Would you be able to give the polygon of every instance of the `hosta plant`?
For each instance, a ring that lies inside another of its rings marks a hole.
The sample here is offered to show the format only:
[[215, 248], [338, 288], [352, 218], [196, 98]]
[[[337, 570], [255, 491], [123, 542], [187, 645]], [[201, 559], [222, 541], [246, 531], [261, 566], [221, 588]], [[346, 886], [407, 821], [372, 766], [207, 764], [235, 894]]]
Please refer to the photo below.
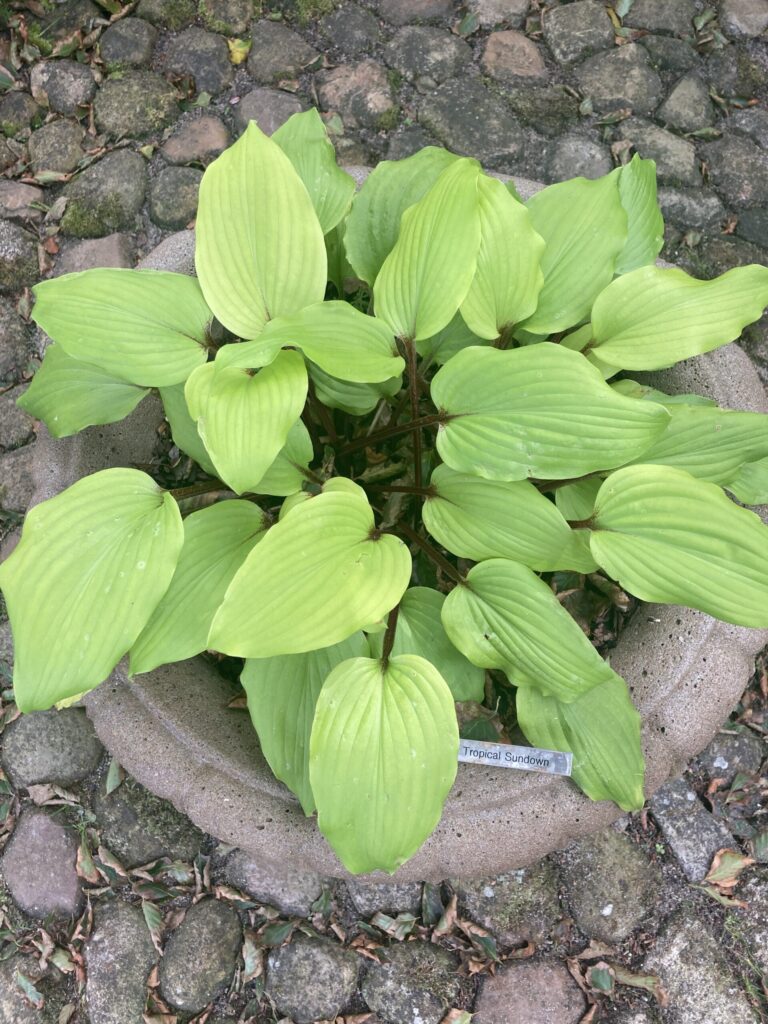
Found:
[[742, 267], [709, 282], [654, 265], [663, 239], [652, 163], [638, 159], [595, 181], [577, 179], [545, 188], [526, 203], [472, 160], [433, 147], [376, 168], [360, 189], [337, 164], [316, 111], [295, 115], [269, 139], [254, 125], [207, 169], [202, 180], [196, 229], [196, 278], [158, 271], [92, 270], [43, 282], [35, 288], [34, 319], [53, 341], [21, 404], [59, 437], [125, 417], [152, 390], [159, 392], [176, 446], [194, 460], [180, 488], [145, 467], [110, 468], [87, 477], [29, 511], [19, 545], [0, 570], [16, 645], [15, 695], [22, 711], [47, 708], [97, 687], [126, 653], [132, 674], [209, 651], [229, 657], [240, 675], [264, 754], [351, 871], [396, 870], [432, 832], [457, 771], [457, 706], [504, 693], [508, 724], [535, 745], [574, 753], [573, 781], [590, 797], [633, 809], [644, 801], [640, 722], [625, 685], [557, 597], [555, 580], [589, 578], [648, 601], [683, 604], [745, 626], [768, 627], [768, 530], [746, 505], [768, 500], [768, 417], [720, 409], [704, 397], [664, 394], [633, 377], [729, 344], [768, 304], [768, 267]]

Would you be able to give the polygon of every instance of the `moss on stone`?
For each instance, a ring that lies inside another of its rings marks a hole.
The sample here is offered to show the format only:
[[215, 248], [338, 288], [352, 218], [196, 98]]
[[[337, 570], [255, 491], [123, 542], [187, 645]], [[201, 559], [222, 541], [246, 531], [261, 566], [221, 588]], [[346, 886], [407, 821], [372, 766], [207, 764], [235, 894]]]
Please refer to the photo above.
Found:
[[397, 127], [400, 112], [399, 107], [395, 105], [380, 115], [376, 121], [376, 130], [381, 131], [390, 131]]
[[99, 237], [129, 226], [126, 222], [126, 214], [119, 195], [113, 194], [99, 200], [98, 204], [94, 204], [92, 199], [84, 198], [70, 198], [61, 225], [63, 233], [81, 238]]

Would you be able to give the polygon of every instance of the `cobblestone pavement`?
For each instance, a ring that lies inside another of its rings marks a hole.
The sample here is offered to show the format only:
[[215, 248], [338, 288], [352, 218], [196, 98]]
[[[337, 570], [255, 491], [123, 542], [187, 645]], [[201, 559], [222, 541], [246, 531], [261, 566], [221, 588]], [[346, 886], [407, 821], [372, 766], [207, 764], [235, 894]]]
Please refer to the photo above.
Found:
[[[193, 222], [201, 170], [254, 118], [268, 133], [307, 105], [321, 108], [343, 163], [373, 163], [437, 143], [479, 158], [488, 168], [547, 181], [603, 174], [636, 152], [656, 160], [667, 227], [665, 255], [700, 277], [768, 260], [768, 0], [619, 0], [611, 6], [592, 0], [561, 4], [519, 0], [267, 0], [259, 11], [252, 0], [71, 0], [49, 4], [0, 1], [0, 90], [7, 69], [12, 86], [0, 95], [0, 533], [7, 551], [30, 495], [29, 462], [36, 423], [14, 405], [42, 355], [27, 313], [26, 288], [42, 276], [101, 266], [128, 267], [172, 231]], [[420, 1024], [474, 1020], [476, 1024], [610, 1022], [617, 1024], [752, 1024], [768, 1021], [768, 834], [765, 817], [765, 669], [764, 662], [731, 721], [682, 779], [669, 783], [644, 811], [523, 871], [478, 881], [448, 880], [441, 886], [347, 886], [314, 876], [274, 879], [243, 852], [221, 846], [110, 763], [80, 709], [17, 718], [7, 690], [2, 705], [0, 1000], [0, 1024], [152, 1024], [335, 1020]], [[768, 364], [765, 322], [743, 339], [765, 378]], [[6, 679], [11, 655], [7, 626], [0, 625], [0, 682]], [[735, 851], [704, 881], [719, 850]]]

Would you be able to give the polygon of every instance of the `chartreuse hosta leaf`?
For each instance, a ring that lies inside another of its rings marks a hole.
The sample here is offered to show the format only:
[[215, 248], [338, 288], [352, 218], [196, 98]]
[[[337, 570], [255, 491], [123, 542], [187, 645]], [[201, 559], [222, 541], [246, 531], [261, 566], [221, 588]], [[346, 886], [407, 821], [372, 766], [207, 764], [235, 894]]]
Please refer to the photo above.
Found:
[[339, 223], [348, 209], [355, 191], [355, 180], [337, 165], [334, 147], [328, 139], [325, 127], [316, 109], [292, 115], [271, 137], [287, 155], [305, 186], [313, 203], [323, 233], [327, 234]]
[[426, 195], [404, 213], [396, 244], [386, 259], [376, 279], [374, 294], [377, 315], [388, 323], [397, 336], [414, 340], [429, 338], [444, 328], [451, 320], [467, 294], [474, 276], [480, 241], [477, 182], [481, 169], [476, 161], [464, 157], [451, 164], [440, 176]]
[[451, 690], [436, 668], [423, 658], [413, 655], [401, 655], [391, 658], [385, 667], [379, 659], [355, 658], [339, 664], [328, 677], [318, 699], [310, 743], [310, 780], [318, 812], [318, 825], [346, 868], [355, 874], [380, 869], [392, 873], [414, 853], [438, 824], [443, 804], [456, 775], [459, 736]]
[[508, 351], [474, 347], [463, 350], [437, 372], [430, 387], [434, 403], [449, 416], [437, 433], [437, 448], [444, 461], [455, 470], [497, 480], [520, 480], [530, 476], [548, 479], [566, 479], [621, 465], [644, 452], [664, 430], [670, 416], [662, 406], [626, 398], [612, 390], [582, 355], [548, 342]]
[[312, 440], [307, 429], [301, 420], [297, 420], [290, 428], [285, 444], [255, 488], [257, 493], [275, 496], [288, 496], [299, 490], [307, 476], [306, 470], [313, 456]]
[[646, 266], [616, 279], [596, 297], [592, 312], [592, 352], [608, 364], [629, 370], [648, 370], [667, 367], [679, 361], [710, 351], [736, 339], [746, 325], [760, 318], [768, 302], [768, 267], [752, 265], [732, 269], [714, 280], [700, 281], [675, 268], [669, 269]]
[[517, 692], [516, 708], [519, 725], [528, 740], [535, 746], [573, 752], [573, 779], [586, 795], [594, 800], [610, 800], [626, 811], [639, 810], [643, 804], [644, 763], [640, 739], [640, 717], [633, 706], [625, 682], [615, 674], [612, 679], [597, 685], [569, 704], [541, 693], [533, 687], [520, 688]]
[[307, 189], [284, 151], [252, 121], [238, 141], [208, 166], [201, 182], [196, 227], [195, 265], [204, 295], [219, 321], [237, 336], [247, 339], [255, 338], [269, 319], [295, 312], [323, 298], [327, 277], [327, 262], [323, 232]]
[[357, 383], [344, 381], [327, 373], [318, 366], [310, 363], [308, 369], [317, 396], [321, 403], [332, 409], [338, 409], [351, 415], [362, 416], [373, 410], [383, 397], [392, 398], [402, 387], [402, 379], [399, 375], [378, 384]]
[[727, 485], [728, 490], [740, 501], [748, 505], [768, 504], [768, 457], [751, 462], [747, 462], [742, 465], [736, 475]]
[[520, 562], [538, 570], [572, 569], [583, 573], [597, 568], [591, 556], [575, 543], [574, 534], [557, 508], [528, 481], [501, 482], [455, 471], [443, 464], [433, 472], [431, 482], [432, 496], [425, 501], [422, 514], [426, 529], [448, 550], [460, 557], [480, 561], [490, 558], [501, 557]]
[[460, 313], [457, 313], [446, 327], [436, 334], [417, 343], [416, 348], [419, 354], [426, 363], [421, 366], [424, 373], [425, 364], [434, 362], [440, 365], [444, 364], [458, 352], [467, 347], [475, 345], [482, 345], [487, 342], [476, 335], [468, 328]]
[[270, 530], [262, 542], [253, 550], [233, 580], [212, 625], [208, 645], [229, 655], [258, 658], [307, 651], [339, 642], [387, 613], [399, 600], [409, 583], [412, 561], [406, 545], [394, 536], [376, 534], [371, 506], [357, 494], [330, 491], [298, 505]]
[[[428, 587], [413, 587], [407, 590], [400, 603], [392, 651], [392, 655], [409, 654], [419, 655], [431, 663], [440, 673], [447, 683], [455, 701], [482, 701], [484, 693], [485, 672], [468, 661], [449, 640], [441, 620], [441, 611], [446, 596]], [[384, 634], [379, 632], [370, 636], [371, 652], [379, 657], [382, 653]]]
[[645, 601], [685, 605], [708, 613], [728, 622], [760, 628], [768, 627], [768, 530], [755, 514], [732, 503], [718, 486], [695, 478], [685, 471], [669, 466], [640, 465], [623, 468], [610, 475], [601, 487], [592, 519], [591, 550], [599, 565], [625, 589]]
[[327, 677], [336, 666], [349, 659], [368, 656], [370, 652], [366, 638], [360, 631], [345, 640], [332, 646], [300, 654], [282, 655], [261, 659], [247, 659], [240, 677], [248, 699], [248, 709], [264, 755], [276, 777], [285, 783], [298, 798], [306, 815], [314, 813], [315, 804], [309, 779], [309, 746], [317, 699]]
[[475, 566], [468, 574], [465, 585], [456, 587], [447, 597], [442, 612], [443, 623], [450, 640], [473, 664], [486, 668], [503, 670], [515, 686], [532, 687], [565, 701], [572, 701], [592, 687], [613, 678], [615, 674], [592, 646], [575, 621], [562, 606], [548, 586], [531, 570], [521, 564], [504, 559], [490, 559]]
[[667, 407], [678, 404], [709, 407], [717, 407], [717, 402], [712, 399], [692, 393], [685, 393], [670, 395], [652, 387], [638, 382], [629, 378], [623, 378], [612, 383], [611, 387], [618, 392], [627, 396], [643, 400], [656, 402]]
[[620, 200], [627, 214], [628, 222], [628, 235], [626, 243], [618, 257], [615, 269], [616, 274], [624, 274], [639, 267], [654, 263], [663, 245], [664, 237], [664, 222], [657, 200], [656, 165], [653, 160], [642, 159], [636, 154], [630, 162], [619, 171], [618, 178]]
[[593, 181], [578, 178], [550, 186], [533, 196], [527, 204], [533, 227], [547, 244], [540, 262], [544, 280], [536, 311], [523, 325], [530, 332], [547, 334], [569, 328], [587, 317], [594, 299], [611, 281], [617, 259], [627, 240], [627, 215], [621, 203], [616, 174], [611, 174]]
[[293, 315], [276, 318], [268, 324], [258, 339], [245, 343], [224, 346], [217, 355], [216, 366], [232, 366], [252, 368], [267, 365], [281, 348], [289, 346], [300, 349], [312, 361], [328, 373], [342, 380], [364, 383], [379, 383], [402, 373], [405, 361], [398, 355], [392, 331], [382, 320], [364, 314], [345, 301], [329, 301], [314, 304]]
[[159, 389], [165, 415], [169, 423], [174, 444], [183, 452], [192, 458], [207, 473], [212, 476], [217, 476], [217, 471], [199, 435], [195, 421], [190, 415], [185, 398], [185, 383]]
[[248, 554], [265, 534], [266, 526], [262, 510], [249, 501], [230, 500], [219, 503], [191, 514], [184, 520], [184, 542], [170, 585], [130, 651], [130, 670], [132, 674], [147, 672], [159, 665], [186, 659], [205, 650], [212, 620], [234, 575]]
[[353, 201], [351, 210], [346, 222], [344, 241], [348, 260], [358, 277], [369, 285], [373, 285], [382, 265], [397, 241], [403, 212], [422, 198], [445, 169], [459, 158], [441, 148], [426, 147], [413, 155], [401, 161], [382, 161], [367, 177]]
[[599, 476], [593, 476], [557, 488], [555, 492], [556, 506], [566, 520], [570, 522], [577, 522], [589, 519], [592, 514], [597, 494], [603, 482], [603, 478]]
[[481, 235], [475, 276], [460, 309], [461, 315], [472, 331], [482, 338], [492, 340], [501, 335], [502, 331], [527, 318], [534, 312], [543, 283], [543, 275], [539, 266], [545, 242], [534, 230], [528, 210], [512, 196], [501, 182], [485, 175], [478, 177], [478, 207]]
[[214, 363], [209, 363], [197, 370], [187, 381], [185, 395], [190, 414], [197, 424], [198, 431], [220, 477], [237, 493], [255, 489], [285, 444], [290, 430], [304, 407], [307, 391], [307, 374], [303, 359], [298, 352], [283, 351], [271, 363], [253, 375], [240, 368], [225, 368], [217, 371]]
[[151, 270], [94, 269], [43, 281], [34, 287], [35, 301], [32, 318], [71, 357], [90, 364], [123, 381], [145, 387], [172, 385], [185, 380], [194, 369], [206, 361], [207, 328], [212, 314], [195, 279], [185, 275]]
[[76, 433], [89, 426], [115, 422], [127, 416], [149, 392], [145, 389], [118, 378], [98, 367], [77, 360], [68, 355], [60, 345], [52, 344], [47, 349], [42, 363], [26, 392], [17, 400], [17, 404], [35, 418], [41, 419], [53, 437], [65, 437]]
[[18, 547], [0, 568], [0, 581], [12, 626], [15, 649], [14, 688], [17, 705], [23, 712], [46, 709], [62, 699], [86, 692], [104, 680], [137, 638], [170, 583], [183, 542], [183, 527], [176, 501], [145, 474], [137, 470], [115, 468], [87, 476], [53, 498], [38, 505], [28, 513]]

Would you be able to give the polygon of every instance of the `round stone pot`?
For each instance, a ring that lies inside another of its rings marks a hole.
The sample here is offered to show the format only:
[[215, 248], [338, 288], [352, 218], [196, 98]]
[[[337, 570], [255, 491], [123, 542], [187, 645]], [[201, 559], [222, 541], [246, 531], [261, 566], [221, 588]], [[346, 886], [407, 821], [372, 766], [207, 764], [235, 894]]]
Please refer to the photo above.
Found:
[[[274, 778], [264, 759], [246, 710], [228, 708], [234, 690], [203, 658], [196, 658], [129, 679], [122, 663], [106, 682], [85, 697], [85, 707], [103, 744], [127, 770], [154, 793], [169, 800], [208, 833], [257, 856], [276, 876], [310, 872], [329, 877], [347, 874], [311, 818], [306, 818], [294, 796]], [[694, 610], [641, 604], [611, 653], [611, 664], [626, 680], [642, 718], [647, 796], [680, 770], [707, 744], [740, 697], [753, 669], [753, 658], [768, 641], [768, 632], [730, 626]], [[576, 838], [607, 825], [622, 813], [610, 802], [591, 802], [564, 778], [518, 771], [461, 765], [439, 825], [417, 854], [394, 875], [396, 881], [484, 877], [527, 865]], [[162, 412], [159, 402], [147, 399], [125, 421], [54, 442], [42, 428], [35, 447], [33, 504], [54, 495], [83, 476], [110, 466], [149, 462]], [[695, 391], [733, 409], [768, 412], [765, 393], [747, 356], [735, 344], [652, 377], [653, 384], [673, 393]], [[192, 273], [194, 235], [183, 231], [162, 243], [140, 266]], [[514, 179], [524, 198], [542, 186]]]

